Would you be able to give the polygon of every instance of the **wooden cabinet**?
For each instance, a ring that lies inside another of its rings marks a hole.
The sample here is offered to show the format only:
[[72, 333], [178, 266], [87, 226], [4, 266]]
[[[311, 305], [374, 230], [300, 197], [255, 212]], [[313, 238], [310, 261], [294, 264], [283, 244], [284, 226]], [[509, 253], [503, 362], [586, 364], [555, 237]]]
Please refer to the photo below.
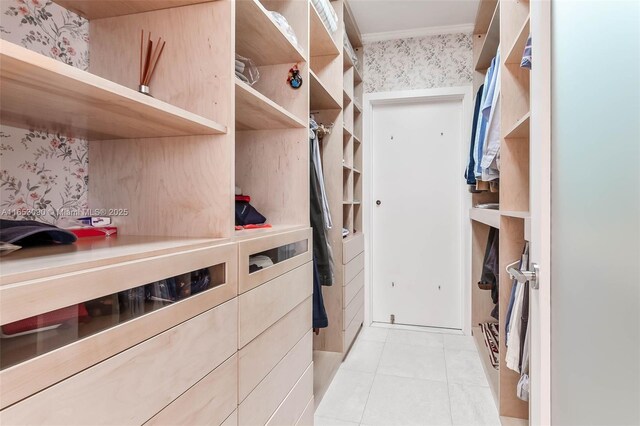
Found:
[[[142, 424], [151, 418], [207, 375], [236, 352], [238, 302], [233, 299], [137, 345], [5, 409], [0, 412], [2, 424], [64, 424], [68, 425], [107, 424]], [[233, 386], [230, 391], [237, 392]]]

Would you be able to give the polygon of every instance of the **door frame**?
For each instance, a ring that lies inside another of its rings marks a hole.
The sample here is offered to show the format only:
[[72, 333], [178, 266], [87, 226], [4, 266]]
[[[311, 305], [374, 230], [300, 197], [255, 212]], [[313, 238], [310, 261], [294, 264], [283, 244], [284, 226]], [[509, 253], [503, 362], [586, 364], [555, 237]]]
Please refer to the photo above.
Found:
[[373, 110], [375, 106], [394, 104], [432, 102], [458, 100], [462, 102], [461, 128], [462, 141], [460, 164], [460, 198], [462, 209], [460, 218], [461, 236], [460, 260], [463, 267], [462, 279], [460, 283], [461, 289], [461, 318], [462, 330], [465, 335], [471, 335], [471, 287], [465, 283], [471, 283], [471, 224], [466, 214], [471, 207], [472, 199], [463, 178], [463, 174], [468, 162], [468, 152], [473, 110], [473, 100], [472, 85], [467, 86], [367, 93], [363, 97], [363, 170], [363, 231], [365, 239], [365, 278], [364, 295], [365, 299], [364, 312], [364, 326], [372, 325], [373, 293], [373, 287], [371, 267], [373, 263], [373, 247], [372, 234], [373, 230], [372, 211], [374, 204], [374, 194], [372, 190], [373, 178], [373, 150], [372, 146], [373, 126]]

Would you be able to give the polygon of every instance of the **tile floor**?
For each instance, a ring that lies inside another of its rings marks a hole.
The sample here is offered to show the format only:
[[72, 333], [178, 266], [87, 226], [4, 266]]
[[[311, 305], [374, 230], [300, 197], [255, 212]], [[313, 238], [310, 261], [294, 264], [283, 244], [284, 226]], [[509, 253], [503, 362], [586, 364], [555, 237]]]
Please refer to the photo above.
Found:
[[500, 425], [494, 402], [472, 337], [432, 332], [370, 327], [362, 330], [349, 355], [340, 368], [315, 414], [315, 426], [345, 426], [464, 425]]

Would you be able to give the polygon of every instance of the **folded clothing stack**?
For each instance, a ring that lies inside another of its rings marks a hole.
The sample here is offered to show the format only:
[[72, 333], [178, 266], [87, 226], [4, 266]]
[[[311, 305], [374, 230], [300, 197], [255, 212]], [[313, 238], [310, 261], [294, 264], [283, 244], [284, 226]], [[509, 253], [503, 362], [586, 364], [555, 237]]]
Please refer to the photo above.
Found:
[[270, 11], [270, 13], [274, 19], [276, 23], [283, 31], [285, 35], [293, 45], [297, 47], [300, 52], [304, 52], [304, 50], [299, 43], [295, 33], [293, 29], [284, 16], [279, 13], [274, 11]]
[[[357, 56], [353, 47], [351, 44], [349, 39], [345, 35], [344, 39], [344, 45], [346, 52], [344, 53], [348, 54], [352, 61], [355, 67], [356, 66], [357, 68], [358, 62]], [[345, 28], [345, 33], [346, 35], [346, 26]]]
[[336, 13], [334, 9], [329, 0], [312, 0], [312, 2], [318, 12], [326, 28], [332, 33], [336, 31], [338, 27], [338, 18]]

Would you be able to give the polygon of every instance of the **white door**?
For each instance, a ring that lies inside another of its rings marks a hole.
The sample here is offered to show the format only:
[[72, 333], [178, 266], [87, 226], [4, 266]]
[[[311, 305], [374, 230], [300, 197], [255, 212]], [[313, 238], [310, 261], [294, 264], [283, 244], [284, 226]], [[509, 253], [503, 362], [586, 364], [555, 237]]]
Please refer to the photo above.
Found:
[[462, 227], [461, 164], [463, 141], [462, 128], [463, 100], [427, 100], [423, 99], [372, 105], [373, 178], [371, 191], [374, 202], [372, 208], [372, 321], [377, 322], [461, 329], [461, 290], [462, 270], [461, 249]]

